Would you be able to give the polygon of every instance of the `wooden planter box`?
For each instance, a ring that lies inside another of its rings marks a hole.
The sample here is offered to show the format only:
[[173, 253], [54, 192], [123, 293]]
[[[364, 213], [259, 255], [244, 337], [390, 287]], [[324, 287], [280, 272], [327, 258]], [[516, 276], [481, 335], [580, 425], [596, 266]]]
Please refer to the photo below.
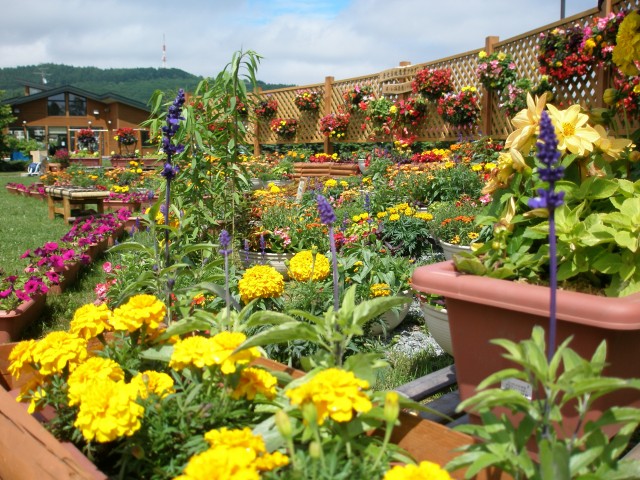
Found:
[[124, 169], [131, 167], [130, 162], [134, 161], [139, 163], [141, 159], [131, 158], [111, 158], [110, 161], [112, 167], [117, 168], [126, 168]]
[[[0, 345], [0, 387], [0, 414], [0, 459], [16, 458], [15, 463], [4, 461], [0, 462], [0, 477], [4, 480], [30, 480], [36, 478], [106, 479], [107, 477], [90, 462], [71, 444], [60, 442], [51, 435], [38, 420], [37, 415], [29, 415], [25, 404], [18, 404], [15, 400], [15, 394], [4, 389], [17, 389], [21, 383], [13, 382], [7, 371], [9, 353], [15, 344]], [[430, 421], [402, 412], [400, 418], [401, 424], [394, 429], [392, 441], [406, 450], [418, 461], [428, 460], [442, 465], [454, 458], [458, 454], [455, 449], [474, 441], [471, 437]], [[289, 374], [294, 378], [300, 378], [304, 373], [268, 359], [256, 359], [253, 364]], [[508, 478], [499, 472], [482, 471], [473, 478], [477, 480], [501, 479]], [[464, 479], [464, 471], [460, 470], [451, 475], [456, 479]]]
[[164, 166], [164, 162], [162, 159], [156, 158], [143, 158], [142, 161], [143, 168], [147, 169], [151, 169], [160, 168]]
[[23, 330], [32, 323], [39, 320], [46, 303], [46, 295], [39, 295], [32, 300], [23, 303], [13, 310], [0, 310], [0, 344], [15, 341]]
[[87, 158], [72, 158], [69, 160], [70, 164], [79, 164], [88, 167], [98, 167], [102, 166], [102, 159], [99, 157], [91, 157]]
[[360, 170], [358, 164], [338, 163], [327, 162], [321, 163], [313, 163], [299, 162], [294, 164], [294, 171], [293, 178], [298, 179], [302, 177], [340, 177], [360, 174]]

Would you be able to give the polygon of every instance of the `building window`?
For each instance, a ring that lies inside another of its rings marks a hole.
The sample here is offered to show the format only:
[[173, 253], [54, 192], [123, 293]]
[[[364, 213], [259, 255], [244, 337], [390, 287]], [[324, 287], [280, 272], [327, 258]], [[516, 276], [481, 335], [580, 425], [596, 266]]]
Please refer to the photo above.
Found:
[[69, 96], [69, 116], [87, 116], [87, 102], [86, 97], [80, 96], [70, 93]]
[[65, 100], [65, 96], [64, 92], [59, 94], [48, 97], [47, 107], [47, 111], [49, 116], [65, 116], [66, 112]]
[[151, 147], [155, 146], [152, 142], [152, 140], [150, 136], [150, 132], [147, 130], [140, 130], [141, 141], [142, 147]]

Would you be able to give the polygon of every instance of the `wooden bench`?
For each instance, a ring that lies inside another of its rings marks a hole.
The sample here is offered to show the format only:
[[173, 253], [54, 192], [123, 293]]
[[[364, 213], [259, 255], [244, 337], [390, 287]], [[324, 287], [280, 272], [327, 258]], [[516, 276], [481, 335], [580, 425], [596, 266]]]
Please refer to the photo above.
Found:
[[48, 213], [49, 219], [54, 219], [56, 214], [62, 214], [66, 222], [69, 222], [71, 218], [71, 206], [79, 206], [84, 210], [86, 205], [96, 205], [97, 211], [100, 214], [104, 213], [104, 199], [109, 196], [109, 192], [100, 190], [74, 187], [60, 187], [46, 186], [45, 190], [48, 202]]

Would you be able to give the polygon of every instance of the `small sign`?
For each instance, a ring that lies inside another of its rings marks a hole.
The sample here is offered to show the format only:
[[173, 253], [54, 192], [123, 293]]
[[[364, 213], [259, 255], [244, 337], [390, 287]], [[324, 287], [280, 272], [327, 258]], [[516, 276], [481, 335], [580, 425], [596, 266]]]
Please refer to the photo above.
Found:
[[514, 390], [520, 393], [521, 395], [529, 400], [532, 400], [533, 394], [533, 390], [532, 385], [526, 382], [522, 381], [518, 379], [510, 378], [512, 379], [505, 379], [501, 381], [501, 389], [506, 390]]
[[412, 91], [412, 82], [403, 82], [405, 83], [392, 84], [388, 84], [382, 85], [382, 94], [398, 94], [407, 93]]
[[385, 70], [379, 73], [378, 77], [380, 82], [392, 80], [403, 79], [409, 76], [411, 74], [407, 70], [412, 66], [410, 65], [407, 66], [397, 67], [391, 69]]
[[300, 202], [304, 193], [306, 190], [307, 181], [307, 177], [305, 177], [300, 179], [298, 186], [296, 197], [296, 202]]

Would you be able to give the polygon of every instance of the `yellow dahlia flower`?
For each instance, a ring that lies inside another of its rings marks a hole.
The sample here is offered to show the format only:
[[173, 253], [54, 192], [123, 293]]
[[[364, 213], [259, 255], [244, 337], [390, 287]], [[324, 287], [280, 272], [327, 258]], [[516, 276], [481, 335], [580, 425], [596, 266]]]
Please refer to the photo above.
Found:
[[550, 104], [547, 106], [558, 140], [558, 149], [562, 151], [568, 150], [572, 153], [583, 156], [589, 152], [593, 151], [594, 143], [600, 139], [600, 136], [594, 128], [587, 124], [589, 118], [587, 114], [580, 113], [581, 108], [578, 104], [570, 106], [567, 110], [560, 110]]
[[640, 14], [634, 10], [627, 15], [620, 24], [616, 38], [616, 44], [613, 50], [612, 60], [620, 69], [625, 75], [632, 76], [640, 74], [640, 71], [636, 63], [640, 58]]
[[322, 280], [328, 277], [330, 272], [330, 264], [329, 260], [325, 255], [318, 253], [314, 257], [312, 252], [308, 250], [299, 252], [290, 260], [289, 267], [289, 275], [294, 279], [298, 281], [304, 281], [313, 280], [315, 281]]
[[540, 116], [546, 105], [546, 93], [534, 100], [528, 92], [527, 95], [527, 108], [520, 111], [510, 120], [515, 129], [506, 139], [504, 148], [507, 150], [513, 147], [527, 155], [536, 140], [535, 135], [537, 131], [540, 120]]
[[284, 277], [272, 267], [268, 265], [257, 265], [247, 269], [238, 283], [238, 288], [243, 302], [248, 303], [252, 300], [258, 298], [276, 298], [281, 296], [284, 290]]
[[292, 404], [298, 406], [310, 403], [314, 405], [317, 411], [317, 423], [321, 424], [329, 417], [338, 422], [349, 422], [353, 416], [353, 411], [364, 413], [369, 411], [372, 407], [372, 403], [364, 390], [369, 388], [369, 382], [359, 379], [351, 372], [335, 368], [330, 368], [319, 373], [306, 383], [286, 392]]
[[131, 332], [139, 329], [145, 324], [149, 330], [154, 330], [158, 328], [160, 323], [164, 320], [166, 312], [166, 306], [158, 299], [154, 295], [142, 294], [131, 297], [127, 303], [122, 305], [114, 310], [111, 317], [111, 324], [115, 330], [125, 330]]

